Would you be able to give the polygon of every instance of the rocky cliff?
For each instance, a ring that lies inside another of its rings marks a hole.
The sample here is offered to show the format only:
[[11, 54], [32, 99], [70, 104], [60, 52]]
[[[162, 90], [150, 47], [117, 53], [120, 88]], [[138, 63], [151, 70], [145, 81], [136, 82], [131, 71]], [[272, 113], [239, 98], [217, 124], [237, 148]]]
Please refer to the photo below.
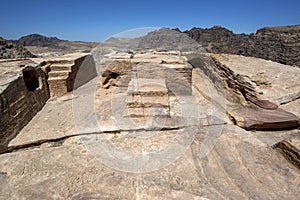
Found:
[[20, 46], [16, 46], [16, 45], [0, 37], [0, 59], [5, 59], [22, 58], [27, 58], [34, 57], [34, 55], [25, 48]]
[[194, 28], [184, 32], [204, 46], [208, 52], [217, 53], [225, 53], [242, 55], [266, 59], [278, 62], [284, 64], [300, 66], [300, 26], [298, 25], [296, 26], [275, 27], [265, 28], [260, 29], [254, 34], [235, 34], [231, 31], [225, 28], [219, 26], [215, 26], [211, 28], [206, 29], [198, 28]]

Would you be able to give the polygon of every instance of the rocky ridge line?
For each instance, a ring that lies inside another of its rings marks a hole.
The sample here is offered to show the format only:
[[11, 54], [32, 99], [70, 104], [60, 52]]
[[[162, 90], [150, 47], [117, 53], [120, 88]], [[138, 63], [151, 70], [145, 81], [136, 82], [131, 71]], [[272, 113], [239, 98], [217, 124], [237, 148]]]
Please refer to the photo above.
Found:
[[215, 26], [211, 28], [204, 29], [200, 28], [194, 28], [183, 32], [185, 33], [198, 42], [210, 53], [219, 53], [234, 54], [255, 57], [270, 60], [284, 64], [291, 65], [300, 66], [300, 24], [295, 26], [269, 27], [260, 29], [254, 34], [236, 34], [226, 28], [219, 26]]

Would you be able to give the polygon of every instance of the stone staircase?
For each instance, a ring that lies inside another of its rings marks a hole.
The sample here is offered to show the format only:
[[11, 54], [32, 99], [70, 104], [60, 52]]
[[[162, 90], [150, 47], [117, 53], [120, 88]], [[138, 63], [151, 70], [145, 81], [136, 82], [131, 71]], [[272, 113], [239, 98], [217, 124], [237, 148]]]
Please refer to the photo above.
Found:
[[63, 62], [61, 63], [54, 63], [50, 65], [50, 70], [51, 70], [48, 74], [48, 80], [51, 96], [60, 96], [72, 90], [72, 83], [71, 85], [72, 80], [70, 80], [71, 78], [71, 74], [73, 74], [75, 70], [74, 71], [75, 63], [73, 62]]
[[48, 74], [48, 81], [51, 97], [61, 96], [79, 87], [87, 82], [93, 78], [97, 76], [97, 73], [94, 60], [92, 54], [87, 54], [79, 53], [77, 54], [65, 55], [61, 57], [56, 58], [45, 61]]
[[165, 79], [153, 79], [135, 78], [130, 81], [128, 86], [126, 102], [127, 107], [125, 111], [124, 117], [138, 117], [169, 116], [170, 114], [169, 104], [168, 89], [167, 90]]

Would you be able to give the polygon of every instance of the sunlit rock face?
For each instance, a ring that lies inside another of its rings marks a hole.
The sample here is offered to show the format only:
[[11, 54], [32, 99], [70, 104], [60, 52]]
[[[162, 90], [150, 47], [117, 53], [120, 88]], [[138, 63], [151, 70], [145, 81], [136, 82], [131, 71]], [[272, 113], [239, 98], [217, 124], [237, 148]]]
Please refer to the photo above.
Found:
[[300, 67], [300, 60], [299, 53], [300, 47], [299, 43], [300, 39], [300, 26], [290, 26], [276, 27], [264, 28], [260, 29], [254, 34], [235, 34], [231, 31], [225, 28], [218, 26], [213, 27], [208, 29], [194, 28], [184, 32], [201, 44], [208, 52], [215, 53], [220, 53], [235, 54], [247, 56], [260, 58], [277, 62], [284, 64], [293, 65]]
[[[13, 138], [9, 140], [7, 145], [0, 146], [0, 198], [51, 199], [299, 199], [300, 174], [299, 169], [299, 109], [298, 95], [300, 90], [296, 81], [300, 78], [299, 68], [259, 59], [233, 55], [205, 54], [200, 45], [194, 53], [188, 44], [190, 40], [182, 39], [179, 32], [167, 42], [164, 29], [161, 36], [151, 33], [144, 38], [152, 38], [148, 48], [142, 50], [139, 45], [142, 38], [126, 40], [114, 39], [95, 48], [93, 54], [93, 59], [87, 55], [75, 56], [44, 63], [51, 65], [43, 71], [48, 74], [48, 81], [53, 77], [51, 73], [58, 75], [69, 75], [73, 87], [68, 91], [68, 84], [48, 82], [50, 98], [29, 123]], [[30, 90], [37, 86], [31, 73], [27, 72], [25, 77]], [[174, 38], [181, 38], [183, 49], [174, 49]], [[76, 76], [72, 76], [72, 66], [76, 68], [76, 63], [82, 63]], [[126, 48], [112, 47], [115, 41], [128, 45]], [[161, 50], [155, 40], [165, 45]], [[81, 61], [82, 56], [87, 58], [86, 63]], [[54, 90], [56, 86], [65, 90]], [[135, 48], [125, 49], [133, 44]]]
[[17, 136], [22, 129], [44, 106], [50, 97], [57, 97], [65, 94], [80, 86], [96, 76], [97, 74], [94, 61], [92, 56], [87, 54], [71, 54], [66, 56], [43, 59], [45, 58], [39, 58], [8, 60], [0, 60], [0, 106], [1, 104], [0, 114], [1, 118], [0, 123], [0, 127], [1, 145], [7, 145], [11, 139]]

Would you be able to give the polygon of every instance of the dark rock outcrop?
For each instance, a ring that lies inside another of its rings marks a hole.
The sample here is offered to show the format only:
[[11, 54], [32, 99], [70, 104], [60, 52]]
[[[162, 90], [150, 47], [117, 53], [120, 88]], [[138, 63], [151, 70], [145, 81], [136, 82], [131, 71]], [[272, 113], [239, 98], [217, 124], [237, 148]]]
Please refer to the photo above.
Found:
[[112, 37], [99, 44], [97, 48], [103, 50], [103, 48], [110, 48], [118, 51], [119, 52], [127, 52], [132, 50], [135, 52], [139, 52], [156, 51], [161, 52], [174, 51], [189, 52], [206, 53], [205, 49], [193, 39], [187, 36], [186, 34], [182, 34], [179, 29], [160, 28], [161, 29], [150, 32], [147, 35], [135, 38], [116, 38]]
[[286, 141], [281, 141], [274, 145], [273, 148], [275, 149], [283, 155], [286, 159], [287, 160], [296, 167], [300, 170], [300, 153], [299, 149], [297, 149], [293, 144], [292, 146], [293, 142], [294, 141], [290, 142]]
[[14, 44], [19, 47], [25, 47], [31, 52], [38, 56], [46, 57], [50, 55], [50, 56], [55, 55], [60, 55], [77, 52], [87, 53], [91, 51], [92, 48], [96, 46], [96, 43], [90, 42], [73, 41], [63, 40], [56, 37], [49, 37], [38, 34], [29, 34], [31, 35], [24, 36], [17, 40], [11, 40], [10, 42]]
[[291, 113], [285, 111], [281, 109], [274, 109], [272, 110], [268, 109], [264, 109], [250, 103], [248, 106], [240, 106], [233, 108], [228, 109], [228, 113], [232, 118], [235, 124], [247, 130], [252, 130], [250, 129], [259, 130], [277, 130], [297, 128], [299, 125], [299, 121], [298, 117]]
[[205, 49], [194, 40], [179, 32], [176, 29], [174, 30], [166, 28], [161, 28], [161, 29], [148, 33], [146, 36], [142, 37], [140, 42], [139, 43], [138, 48], [143, 49], [152, 49], [160, 51], [172, 51], [191, 52], [191, 51], [199, 53], [204, 53]]
[[35, 57], [32, 53], [25, 48], [20, 46], [16, 46], [16, 45], [0, 37], [0, 59], [6, 59], [23, 58], [30, 58]]
[[194, 28], [184, 32], [201, 44], [208, 52], [215, 53], [222, 53], [235, 54], [254, 57], [270, 60], [284, 64], [300, 66], [300, 25], [296, 26], [273, 27], [260, 29], [254, 34], [235, 34], [231, 31], [225, 28], [219, 26], [215, 26], [211, 28], [206, 29], [198, 28]]
[[54, 47], [58, 46], [58, 43], [63, 41], [65, 40], [61, 40], [56, 37], [47, 37], [42, 35], [36, 34], [31, 34], [29, 35], [21, 37], [19, 40], [14, 41], [17, 46], [33, 46], [50, 47]]

